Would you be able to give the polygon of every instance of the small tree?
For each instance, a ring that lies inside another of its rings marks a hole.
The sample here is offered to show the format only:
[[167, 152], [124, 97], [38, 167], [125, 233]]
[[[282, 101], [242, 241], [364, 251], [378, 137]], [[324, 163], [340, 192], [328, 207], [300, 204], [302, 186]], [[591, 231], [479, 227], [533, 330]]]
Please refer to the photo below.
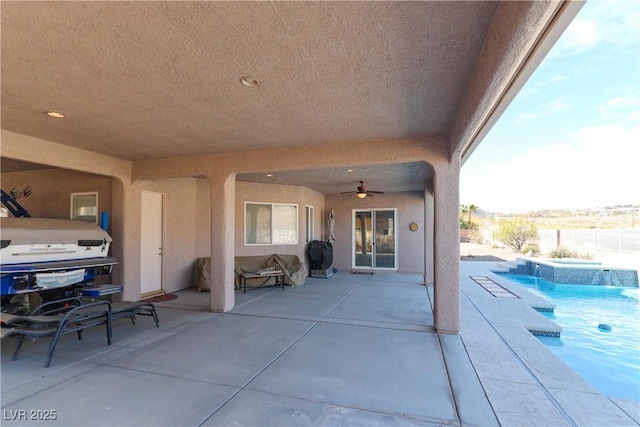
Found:
[[516, 219], [501, 219], [498, 224], [498, 228], [495, 234], [495, 238], [503, 243], [517, 252], [520, 252], [530, 239], [536, 238], [537, 230], [534, 224], [526, 221], [522, 218], [518, 218]]
[[[470, 229], [475, 230], [477, 227], [472, 221], [471, 215], [480, 208], [476, 205], [472, 204], [470, 205], [461, 205], [460, 224], [460, 229]], [[465, 217], [466, 215], [468, 218], [465, 222]]]

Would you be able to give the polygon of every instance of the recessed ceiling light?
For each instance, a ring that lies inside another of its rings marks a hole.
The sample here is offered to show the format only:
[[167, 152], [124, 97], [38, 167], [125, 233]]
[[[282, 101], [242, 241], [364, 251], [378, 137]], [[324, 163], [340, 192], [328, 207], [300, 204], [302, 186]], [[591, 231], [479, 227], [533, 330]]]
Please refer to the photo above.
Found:
[[64, 114], [54, 111], [47, 111], [46, 114], [51, 117], [56, 118], [63, 118], [65, 117]]
[[260, 83], [258, 80], [251, 77], [244, 77], [240, 79], [240, 81], [244, 86], [251, 87], [256, 87], [260, 85]]
[[348, 169], [345, 171], [349, 173], [354, 172], [354, 169]]
[[273, 174], [269, 173], [270, 174], [266, 174], [267, 177], [273, 177]]

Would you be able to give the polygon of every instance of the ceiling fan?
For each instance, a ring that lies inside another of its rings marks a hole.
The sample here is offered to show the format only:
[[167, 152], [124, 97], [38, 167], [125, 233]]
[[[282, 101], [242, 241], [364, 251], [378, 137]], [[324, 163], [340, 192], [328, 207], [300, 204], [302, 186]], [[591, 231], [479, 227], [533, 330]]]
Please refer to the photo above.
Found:
[[384, 192], [378, 191], [370, 191], [366, 189], [364, 185], [364, 181], [359, 181], [360, 185], [361, 186], [357, 187], [357, 191], [353, 191], [341, 192], [341, 194], [346, 195], [350, 195], [354, 194], [359, 198], [363, 199], [369, 196], [373, 197], [376, 194], [384, 194]]

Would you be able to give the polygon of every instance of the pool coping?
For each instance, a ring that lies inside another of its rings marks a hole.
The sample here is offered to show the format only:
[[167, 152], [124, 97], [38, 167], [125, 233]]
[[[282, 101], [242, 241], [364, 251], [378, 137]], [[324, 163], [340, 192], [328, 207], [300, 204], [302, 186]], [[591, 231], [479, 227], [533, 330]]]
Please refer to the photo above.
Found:
[[[613, 398], [603, 395], [528, 331], [541, 319], [554, 323], [535, 310], [522, 298], [495, 298], [475, 283], [470, 276], [486, 276], [525, 297], [528, 292], [522, 292], [492, 271], [498, 266], [496, 262], [462, 262], [461, 267], [461, 336], [467, 352], [495, 412], [503, 425], [522, 425], [526, 413], [533, 411], [540, 416], [537, 420], [545, 425], [562, 425], [609, 426], [640, 425], [640, 407], [638, 401]], [[548, 323], [541, 320], [539, 324]]]

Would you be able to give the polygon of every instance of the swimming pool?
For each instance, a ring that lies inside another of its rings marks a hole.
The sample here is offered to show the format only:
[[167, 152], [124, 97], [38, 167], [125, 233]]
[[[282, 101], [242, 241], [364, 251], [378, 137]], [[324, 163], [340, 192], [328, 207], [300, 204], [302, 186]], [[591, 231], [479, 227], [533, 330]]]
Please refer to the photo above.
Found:
[[[556, 304], [554, 313], [542, 313], [564, 328], [560, 338], [536, 337], [548, 346], [551, 350], [603, 394], [612, 397], [635, 400], [640, 400], [640, 290], [635, 288], [612, 286], [570, 285], [553, 283], [537, 277], [515, 274], [500, 275], [524, 287], [528, 290]], [[597, 327], [601, 324], [610, 326], [610, 331]]]

